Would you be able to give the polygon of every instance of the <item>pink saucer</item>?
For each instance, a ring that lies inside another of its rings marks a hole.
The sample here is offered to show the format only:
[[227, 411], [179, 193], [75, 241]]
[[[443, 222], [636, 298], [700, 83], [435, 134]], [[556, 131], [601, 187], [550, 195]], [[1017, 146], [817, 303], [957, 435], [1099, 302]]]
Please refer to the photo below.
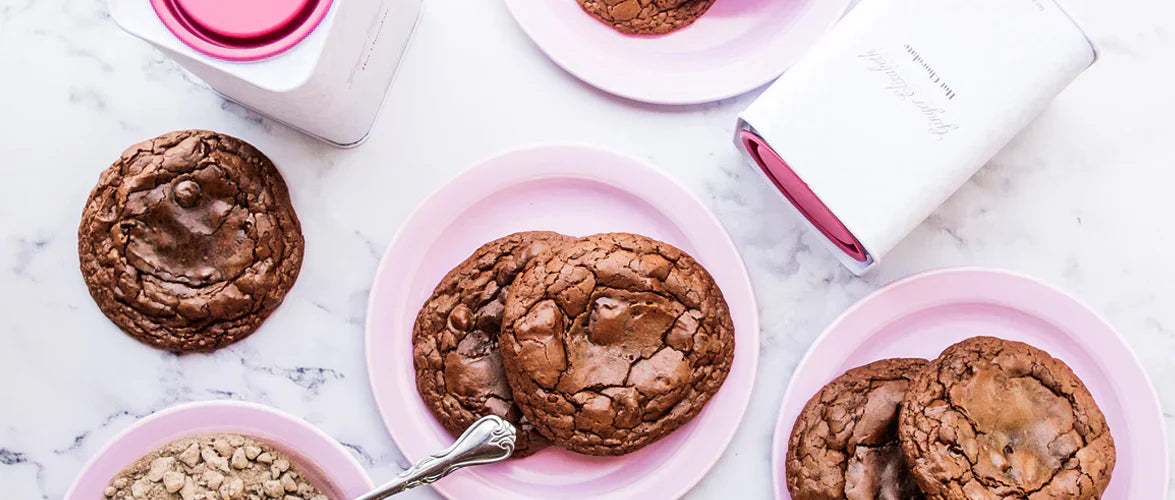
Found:
[[1088, 387], [1108, 421], [1117, 448], [1117, 461], [1105, 499], [1165, 498], [1168, 473], [1165, 432], [1161, 410], [1153, 385], [1121, 335], [1089, 308], [1063, 292], [1029, 278], [1009, 272], [975, 268], [956, 268], [924, 273], [892, 283], [855, 304], [820, 335], [797, 368], [785, 394], [774, 436], [773, 469], [776, 498], [791, 499], [786, 486], [785, 457], [794, 419], [810, 397], [826, 383], [851, 368], [888, 357], [914, 357], [935, 358], [947, 346], [973, 336], [984, 335], [1025, 342], [1042, 349], [1067, 363]]
[[318, 467], [318, 471], [303, 470], [306, 474], [316, 476], [319, 484], [328, 484], [335, 489], [331, 497], [354, 498], [373, 489], [372, 484], [361, 465], [350, 452], [329, 436], [301, 419], [277, 410], [257, 404], [232, 401], [208, 401], [184, 404], [166, 409], [138, 420], [116, 436], [85, 465], [66, 494], [65, 500], [91, 500], [104, 498], [104, 489], [115, 474], [145, 454], [170, 441], [194, 434], [214, 432], [234, 432], [259, 437], [297, 458], [304, 469], [309, 462]]
[[449, 445], [453, 439], [436, 421], [417, 394], [410, 337], [417, 312], [443, 275], [484, 243], [523, 230], [551, 230], [574, 236], [613, 231], [633, 232], [664, 240], [690, 253], [712, 273], [729, 303], [736, 331], [736, 350], [732, 370], [720, 391], [692, 422], [651, 446], [622, 457], [587, 457], [552, 447], [524, 459], [458, 471], [434, 485], [438, 492], [449, 498], [571, 499], [576, 498], [675, 498], [685, 493], [714, 465], [732, 439], [749, 401], [758, 359], [758, 314], [751, 284], [740, 255], [720, 223], [697, 198], [656, 169], [640, 161], [597, 149], [575, 146], [550, 146], [511, 151], [466, 170], [426, 200], [411, 216], [387, 249], [375, 278], [369, 301], [366, 332], [368, 368], [375, 398], [390, 433], [407, 459], [414, 462]]
[[790, 67], [804, 51], [842, 16], [851, 0], [716, 0], [710, 10], [690, 26], [664, 36], [646, 37], [621, 34], [583, 11], [576, 0], [505, 0], [515, 19], [529, 36], [554, 62], [585, 82], [610, 93], [634, 100], [657, 104], [693, 104], [716, 101], [744, 93], [770, 82]]

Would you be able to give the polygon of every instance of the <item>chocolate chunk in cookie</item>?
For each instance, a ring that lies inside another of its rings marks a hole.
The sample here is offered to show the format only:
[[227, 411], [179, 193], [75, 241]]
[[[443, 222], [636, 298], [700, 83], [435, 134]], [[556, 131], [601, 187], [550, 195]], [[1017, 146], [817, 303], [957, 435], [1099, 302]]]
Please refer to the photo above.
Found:
[[901, 499], [922, 498], [921, 494], [902, 456], [897, 430], [899, 407], [909, 385], [927, 363], [924, 359], [886, 359], [852, 369], [826, 385], [808, 401], [796, 420], [790, 437], [786, 460], [787, 489], [795, 500], [880, 499]]
[[715, 0], [577, 0], [584, 11], [620, 32], [635, 35], [658, 35], [670, 33], [690, 25], [705, 13], [713, 4]]
[[932, 498], [953, 499], [977, 498], [1080, 499], [1099, 498], [1109, 482], [1115, 462], [1115, 445], [1102, 413], [1084, 385], [1066, 364], [1027, 344], [980, 336], [948, 347], [909, 387], [901, 413], [899, 431], [904, 454], [921, 488]]
[[515, 278], [532, 259], [544, 250], [573, 239], [556, 233], [546, 232], [528, 232], [514, 234], [486, 244], [444, 277], [418, 314], [413, 333], [414, 357], [418, 390], [428, 407], [447, 430], [456, 437], [482, 416], [493, 414], [512, 422], [518, 430], [513, 457], [522, 457], [532, 454], [547, 444], [516, 406], [503, 371], [498, 339], [508, 288]]
[[540, 432], [565, 449], [592, 455], [619, 455], [635, 451], [663, 437], [692, 419], [723, 383], [731, 367], [735, 341], [732, 320], [723, 295], [708, 272], [689, 255], [665, 243], [632, 234], [606, 234], [583, 238], [537, 257], [511, 287], [506, 306], [500, 343], [506, 373], [520, 408]]
[[132, 337], [155, 347], [177, 352], [210, 351], [248, 337], [278, 307], [298, 276], [303, 256], [304, 239], [283, 179], [271, 161], [252, 146], [235, 138], [207, 131], [191, 130], [170, 133], [130, 147], [101, 177], [86, 203], [78, 232], [78, 246], [82, 274], [94, 300], [106, 316]]

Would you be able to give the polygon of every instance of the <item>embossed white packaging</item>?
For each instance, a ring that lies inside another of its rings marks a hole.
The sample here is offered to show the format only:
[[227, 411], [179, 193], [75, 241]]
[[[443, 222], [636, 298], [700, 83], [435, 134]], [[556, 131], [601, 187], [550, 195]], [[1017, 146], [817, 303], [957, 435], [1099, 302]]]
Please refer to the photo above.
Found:
[[422, 0], [107, 0], [111, 16], [122, 28], [156, 47], [226, 98], [341, 148], [356, 146], [368, 137], [420, 14]]
[[741, 115], [736, 141], [748, 162], [758, 167], [823, 236], [844, 264], [859, 275], [873, 266], [1027, 125], [1059, 93], [1097, 58], [1093, 46], [1073, 20], [1052, 0], [864, 0]]

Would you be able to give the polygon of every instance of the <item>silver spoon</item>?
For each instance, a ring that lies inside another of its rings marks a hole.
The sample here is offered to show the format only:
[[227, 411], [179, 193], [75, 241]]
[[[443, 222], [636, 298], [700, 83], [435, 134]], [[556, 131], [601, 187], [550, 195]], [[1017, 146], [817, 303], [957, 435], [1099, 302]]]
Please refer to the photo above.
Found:
[[490, 416], [483, 417], [471, 425], [449, 448], [426, 457], [400, 473], [392, 480], [355, 500], [380, 500], [423, 484], [431, 484], [460, 468], [497, 462], [508, 458], [514, 450], [516, 434], [516, 430], [514, 426], [500, 417]]

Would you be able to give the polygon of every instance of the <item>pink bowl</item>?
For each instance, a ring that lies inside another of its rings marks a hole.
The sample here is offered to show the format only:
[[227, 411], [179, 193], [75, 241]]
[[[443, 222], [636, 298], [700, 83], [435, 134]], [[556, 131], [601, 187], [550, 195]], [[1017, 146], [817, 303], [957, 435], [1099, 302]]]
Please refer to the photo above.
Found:
[[429, 197], [407, 221], [384, 254], [370, 294], [366, 331], [368, 367], [375, 398], [389, 432], [407, 458], [413, 462], [449, 445], [453, 438], [437, 423], [418, 395], [415, 384], [411, 337], [416, 314], [442, 276], [487, 241], [522, 230], [551, 230], [574, 236], [610, 231], [633, 232], [660, 239], [685, 250], [708, 268], [725, 295], [735, 324], [736, 350], [732, 370], [720, 391], [692, 422], [651, 446], [622, 457], [587, 457], [552, 447], [524, 459], [458, 471], [435, 485], [438, 492], [450, 498], [572, 499], [577, 498], [675, 498], [685, 493], [712, 467], [732, 439], [749, 401], [758, 359], [759, 319], [750, 281], [738, 252], [718, 220], [690, 193], [648, 164], [617, 154], [588, 147], [554, 146], [519, 150], [498, 156], [467, 170]]
[[360, 463], [334, 439], [300, 418], [257, 404], [232, 401], [208, 401], [188, 403], [169, 408], [140, 419], [116, 436], [85, 465], [66, 494], [65, 500], [91, 500], [104, 498], [104, 490], [119, 471], [142, 456], [168, 442], [195, 434], [222, 432], [238, 433], [261, 438], [290, 455], [315, 483], [329, 486], [331, 498], [353, 498], [372, 490], [372, 484]]
[[715, 101], [739, 95], [770, 82], [792, 65], [848, 8], [851, 0], [717, 0], [708, 12], [691, 25], [671, 34], [653, 37], [623, 35], [584, 12], [576, 0], [504, 0], [516, 21], [543, 52], [558, 65], [587, 83], [610, 93], [634, 100], [658, 104], [694, 104]]
[[791, 499], [786, 487], [785, 460], [791, 428], [802, 407], [825, 383], [854, 367], [889, 357], [921, 357], [932, 360], [949, 345], [974, 336], [983, 335], [1024, 342], [1044, 350], [1067, 363], [1086, 384], [1107, 419], [1117, 450], [1117, 462], [1105, 499], [1165, 498], [1169, 471], [1163, 418], [1156, 392], [1147, 375], [1122, 336], [1092, 310], [1065, 293], [1027, 277], [1000, 270], [973, 268], [956, 268], [923, 273], [889, 284], [851, 307], [819, 336], [798, 366], [784, 398], [774, 436], [773, 471], [776, 498]]

